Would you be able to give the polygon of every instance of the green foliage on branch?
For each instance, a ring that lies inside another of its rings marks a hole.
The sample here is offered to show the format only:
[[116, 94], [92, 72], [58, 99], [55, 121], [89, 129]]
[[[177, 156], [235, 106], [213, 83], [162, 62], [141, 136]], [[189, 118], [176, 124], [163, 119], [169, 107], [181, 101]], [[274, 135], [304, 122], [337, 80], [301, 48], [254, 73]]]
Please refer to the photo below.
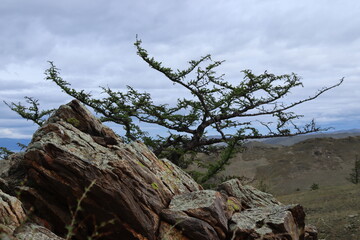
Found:
[[13, 152], [11, 151], [5, 147], [0, 147], [0, 160], [4, 159], [8, 159], [9, 156], [15, 152]]
[[26, 96], [24, 97], [26, 101], [30, 106], [28, 107], [19, 102], [20, 103], [15, 103], [11, 102], [11, 103], [4, 102], [10, 109], [16, 112], [22, 117], [27, 120], [30, 120], [40, 126], [43, 124], [46, 119], [45, 115], [46, 116], [50, 114], [54, 111], [54, 109], [46, 110], [40, 110], [38, 100], [37, 100], [32, 97], [28, 97]]
[[[325, 92], [340, 85], [343, 79], [333, 86], [322, 88], [312, 96], [286, 105], [283, 100], [293, 88], [303, 86], [297, 74], [274, 75], [266, 71], [258, 75], [249, 70], [242, 70], [243, 77], [235, 84], [225, 81], [223, 75], [217, 75], [215, 70], [225, 61], [213, 61], [210, 55], [189, 61], [189, 66], [182, 70], [175, 70], [149, 56], [148, 52], [143, 48], [141, 40], [137, 39], [134, 44], [137, 51], [137, 55], [153, 69], [163, 74], [168, 81], [187, 90], [193, 96], [189, 98], [178, 98], [175, 105], [161, 104], [154, 103], [152, 96], [146, 92], [140, 92], [128, 85], [126, 92], [116, 91], [108, 87], [101, 87], [104, 97], [100, 98], [93, 97], [91, 93], [80, 90], [73, 89], [70, 83], [60, 78], [60, 71], [51, 61], [49, 69], [45, 71], [46, 79], [55, 83], [67, 94], [93, 109], [101, 116], [100, 120], [104, 122], [113, 122], [123, 126], [125, 141], [141, 140], [150, 147], [157, 156], [166, 157], [178, 165], [184, 167], [188, 164], [186, 156], [192, 153], [204, 152], [208, 153], [220, 148], [218, 144], [223, 143], [223, 152], [218, 162], [208, 166], [208, 172], [200, 178], [203, 182], [221, 170], [227, 163], [236, 149], [246, 139], [259, 139], [283, 136], [292, 136], [325, 130], [318, 127], [313, 120], [301, 127], [294, 122], [302, 116], [290, 111], [294, 107], [306, 102], [313, 100]], [[22, 116], [39, 124], [39, 116], [48, 112], [38, 112], [37, 101], [30, 99], [35, 115], [27, 115], [25, 110], [29, 110], [20, 105], [7, 105]], [[168, 129], [167, 135], [152, 137], [140, 127], [143, 123], [156, 125]], [[258, 119], [264, 116], [271, 117], [273, 121], [263, 122]], [[210, 131], [216, 132], [218, 136], [214, 137], [208, 136]], [[266, 129], [265, 133], [259, 133], [259, 125]]]

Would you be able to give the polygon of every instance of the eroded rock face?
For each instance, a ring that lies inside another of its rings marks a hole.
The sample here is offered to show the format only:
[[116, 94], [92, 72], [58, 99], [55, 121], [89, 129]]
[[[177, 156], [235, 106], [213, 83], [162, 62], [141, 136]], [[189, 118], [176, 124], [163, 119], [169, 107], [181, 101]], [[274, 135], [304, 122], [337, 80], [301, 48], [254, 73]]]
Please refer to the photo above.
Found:
[[[127, 144], [110, 129], [102, 124], [84, 107], [76, 100], [61, 106], [35, 134], [25, 153], [13, 155], [14, 163], [8, 170], [2, 172], [0, 186], [2, 190], [14, 196], [15, 191], [21, 191], [20, 198], [26, 210], [32, 209], [31, 216], [32, 222], [19, 226], [17, 231], [10, 232], [15, 239], [21, 239], [21, 233], [34, 228], [39, 235], [46, 229], [54, 233], [54, 238], [66, 235], [68, 226], [75, 218], [73, 239], [85, 239], [98, 231], [102, 239], [182, 239], [186, 240], [215, 239], [270, 239], [304, 239], [304, 213], [300, 206], [283, 206], [270, 195], [241, 184], [239, 180], [231, 180], [219, 186], [218, 191], [204, 190], [187, 174], [169, 161], [158, 159], [144, 144], [137, 142]], [[79, 199], [81, 199], [81, 210], [74, 215]]]
[[22, 204], [17, 198], [9, 195], [0, 190], [0, 232], [3, 232], [8, 234], [12, 234], [14, 230], [18, 227], [25, 221], [26, 217], [24, 210], [23, 212]]

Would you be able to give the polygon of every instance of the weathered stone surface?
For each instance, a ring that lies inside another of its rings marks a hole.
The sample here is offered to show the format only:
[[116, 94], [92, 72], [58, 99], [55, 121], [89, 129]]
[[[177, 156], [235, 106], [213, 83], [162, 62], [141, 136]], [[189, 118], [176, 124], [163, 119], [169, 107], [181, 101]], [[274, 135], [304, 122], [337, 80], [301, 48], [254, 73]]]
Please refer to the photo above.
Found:
[[241, 204], [241, 209], [244, 209], [265, 206], [274, 206], [280, 204], [272, 195], [264, 192], [262, 192], [251, 186], [241, 184], [240, 180], [236, 179], [232, 179], [223, 183], [218, 186], [217, 190], [227, 195], [235, 198], [239, 200]]
[[27, 240], [31, 239], [42, 240], [59, 240], [63, 239], [59, 237], [46, 228], [32, 223], [27, 223], [27, 216], [24, 211], [21, 202], [15, 197], [9, 195], [0, 190], [0, 239], [21, 240]]
[[33, 223], [27, 223], [22, 225], [14, 231], [14, 237], [18, 240], [27, 240], [31, 239], [36, 240], [64, 240], [64, 238], [62, 238], [56, 235], [46, 228]]
[[26, 217], [25, 213], [22, 207], [22, 203], [16, 198], [5, 193], [1, 190], [0, 191], [0, 232], [4, 232], [8, 234], [12, 234], [15, 229], [19, 226], [25, 221]]
[[7, 233], [0, 231], [0, 239], [3, 240], [16, 240], [16, 238], [7, 234]]
[[[173, 227], [179, 230], [182, 234], [182, 236], [186, 237], [192, 240], [198, 239], [199, 240], [206, 240], [210, 239], [212, 240], [219, 239], [218, 235], [214, 228], [210, 224], [205, 221], [195, 218], [197, 217], [192, 217], [181, 211], [174, 211], [167, 209], [162, 211], [161, 215], [163, 219], [166, 219], [166, 222], [170, 223]], [[163, 231], [160, 235], [164, 235]]]
[[[227, 198], [217, 191], [209, 190], [201, 190], [203, 191], [198, 191], [174, 196], [170, 203], [169, 208], [163, 211], [164, 220], [172, 224], [177, 224], [189, 239], [196, 239], [200, 236], [194, 238], [193, 233], [197, 231], [196, 226], [186, 222], [194, 222], [193, 217], [208, 224], [202, 224], [209, 230], [211, 226], [211, 236], [215, 239], [225, 239], [228, 231], [228, 220], [229, 216], [226, 202]], [[179, 222], [174, 222], [174, 215], [178, 221]], [[217, 236], [212, 236], [214, 231], [216, 232]], [[205, 235], [205, 239], [211, 237]]]
[[[0, 175], [1, 175], [8, 172], [11, 166], [11, 161], [7, 159], [0, 159], [1, 160], [0, 163]], [[10, 156], [12, 156], [11, 154]]]
[[318, 240], [318, 231], [316, 227], [311, 225], [306, 225], [305, 228], [305, 235], [304, 239], [307, 240]]
[[[137, 142], [127, 144], [110, 129], [105, 126], [77, 101], [73, 101], [68, 104], [60, 107], [41, 128], [36, 131], [30, 144], [25, 152], [12, 155], [6, 165], [0, 172], [0, 229], [1, 239], [17, 240], [22, 239], [61, 239], [67, 232], [67, 227], [71, 222], [77, 205], [81, 199], [81, 211], [77, 212], [73, 229], [75, 229], [73, 239], [85, 239], [93, 234], [95, 230], [101, 235], [101, 239], [133, 239], [150, 240], [165, 239], [169, 240], [248, 239], [304, 239], [304, 211], [299, 205], [283, 206], [269, 194], [261, 192], [251, 187], [242, 185], [239, 180], [230, 180], [220, 185], [218, 191], [204, 190], [186, 173], [166, 159], [159, 160], [144, 144]], [[19, 200], [10, 196], [19, 191], [23, 208], [27, 210], [30, 222], [24, 222], [25, 216]], [[11, 223], [2, 221], [1, 219], [11, 219]], [[307, 237], [314, 234], [309, 229]]]
[[301, 206], [297, 205], [281, 206], [283, 205], [273, 205], [273, 206], [248, 209], [233, 215], [231, 219], [230, 228], [232, 232], [232, 240], [255, 239], [265, 239], [269, 240], [286, 239], [304, 239], [304, 219], [305, 215]]

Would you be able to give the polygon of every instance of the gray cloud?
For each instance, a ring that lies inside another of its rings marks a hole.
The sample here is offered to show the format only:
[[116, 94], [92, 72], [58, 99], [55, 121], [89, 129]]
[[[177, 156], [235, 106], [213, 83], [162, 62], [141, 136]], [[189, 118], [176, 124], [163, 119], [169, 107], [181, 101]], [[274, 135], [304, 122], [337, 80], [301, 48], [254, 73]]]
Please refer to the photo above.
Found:
[[[175, 101], [173, 96], [183, 91], [165, 80], [162, 75], [151, 70], [136, 54], [134, 43], [136, 33], [143, 41], [143, 46], [154, 56], [168, 66], [175, 68], [185, 68], [187, 61], [211, 53], [215, 60], [227, 60], [218, 70], [226, 74], [226, 80], [236, 83], [242, 79], [241, 70], [248, 68], [259, 74], [265, 70], [279, 74], [295, 72], [302, 76], [305, 88], [294, 90], [288, 101], [293, 101], [310, 95], [320, 88], [334, 84], [342, 77], [346, 78], [344, 84], [314, 101], [298, 108], [297, 111], [306, 114], [306, 119], [317, 118], [323, 124], [354, 128], [359, 125], [359, 103], [360, 47], [360, 19], [358, 15], [360, 8], [360, 2], [353, 0], [345, 1], [290, 1], [280, 0], [266, 1], [262, 0], [220, 1], [173, 1], [157, 0], [150, 3], [144, 0], [134, 1], [73, 1], [67, 0], [54, 2], [41, 0], [27, 1], [3, 0], [0, 9], [0, 101], [23, 101], [23, 96], [33, 96], [39, 99], [45, 108], [59, 106], [70, 99], [52, 83], [44, 80], [44, 71], [48, 66], [47, 61], [52, 60], [61, 70], [61, 76], [76, 88], [99, 93], [98, 86], [106, 86], [121, 90], [127, 85], [152, 93], [156, 101], [170, 103]], [[12, 134], [4, 130], [13, 127], [4, 123], [9, 119], [20, 119], [1, 104], [0, 137]], [[31, 123], [22, 120], [24, 128], [14, 123], [18, 132], [13, 135], [31, 134], [25, 128]]]

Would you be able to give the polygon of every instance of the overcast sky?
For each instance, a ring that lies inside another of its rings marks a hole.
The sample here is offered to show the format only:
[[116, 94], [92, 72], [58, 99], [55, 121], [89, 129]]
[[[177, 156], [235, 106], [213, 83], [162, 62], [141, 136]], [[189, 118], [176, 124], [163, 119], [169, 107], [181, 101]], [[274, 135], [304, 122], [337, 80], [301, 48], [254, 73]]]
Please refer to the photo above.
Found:
[[242, 79], [241, 69], [252, 69], [257, 75], [266, 70], [276, 74], [282, 74], [294, 72], [301, 76], [305, 87], [297, 89], [290, 97], [290, 101], [307, 97], [322, 87], [336, 84], [343, 76], [345, 80], [343, 84], [313, 101], [296, 108], [296, 112], [306, 115], [304, 120], [314, 119], [323, 127], [333, 126], [336, 130], [356, 128], [360, 128], [360, 0], [304, 0], [300, 1], [288, 0], [184, 0], [180, 1], [158, 0], [110, 0], [104, 1], [64, 0], [60, 1], [18, 0], [1, 0], [0, 13], [0, 138], [30, 138], [37, 127], [31, 122], [27, 122], [9, 109], [3, 102], [23, 102], [23, 96], [37, 97], [44, 108], [57, 107], [72, 99], [63, 93], [52, 83], [44, 80], [44, 72], [49, 66], [47, 61], [54, 61], [55, 65], [61, 69], [61, 76], [75, 88], [97, 92], [98, 86], [108, 86], [115, 89], [123, 89], [127, 85], [150, 92], [157, 101], [171, 103], [184, 92], [177, 86], [170, 84], [159, 74], [150, 69], [136, 54], [134, 43], [136, 34], [142, 39], [144, 49], [168, 66], [175, 68], [184, 68], [189, 60], [196, 59], [209, 53], [216, 60], [227, 60], [218, 70], [225, 74], [225, 80], [235, 83]]

